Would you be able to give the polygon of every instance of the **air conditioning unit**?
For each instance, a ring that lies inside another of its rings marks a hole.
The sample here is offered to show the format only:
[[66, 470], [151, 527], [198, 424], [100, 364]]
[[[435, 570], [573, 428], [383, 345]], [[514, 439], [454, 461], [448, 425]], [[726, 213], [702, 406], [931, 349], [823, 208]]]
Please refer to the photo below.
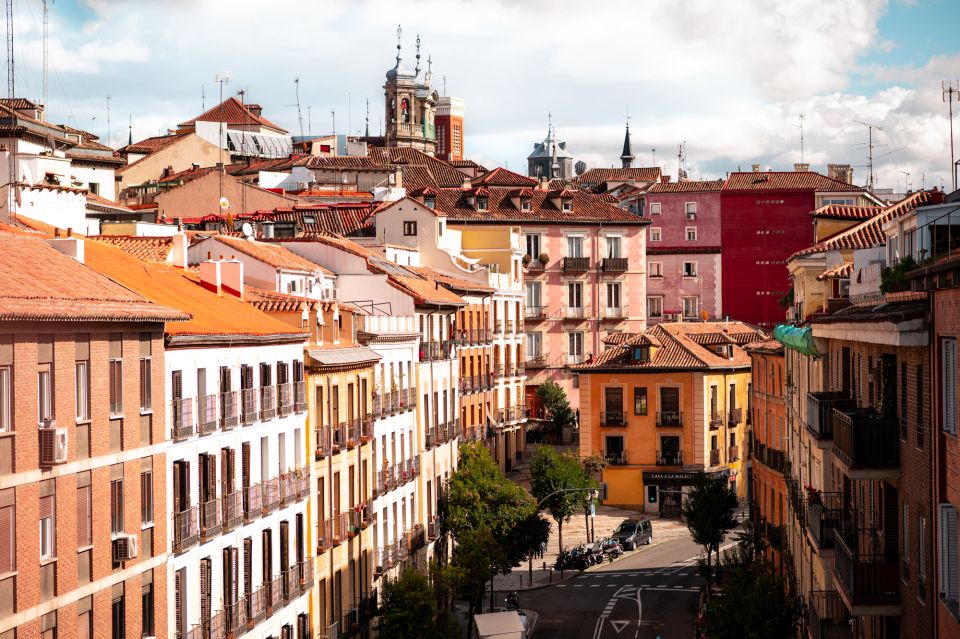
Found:
[[[54, 426], [46, 426], [39, 429], [39, 440], [40, 466], [49, 466], [66, 463], [68, 455], [68, 430], [61, 428], [57, 428]], [[45, 424], [56, 424], [51, 420], [45, 420]]]
[[136, 535], [119, 535], [113, 541], [113, 560], [117, 562], [131, 560], [137, 557], [138, 552], [137, 539]]
[[663, 321], [668, 322], [673, 322], [679, 320], [679, 313], [663, 313]]
[[689, 220], [695, 220], [696, 218], [696, 213], [688, 212], [686, 214], [686, 219]]

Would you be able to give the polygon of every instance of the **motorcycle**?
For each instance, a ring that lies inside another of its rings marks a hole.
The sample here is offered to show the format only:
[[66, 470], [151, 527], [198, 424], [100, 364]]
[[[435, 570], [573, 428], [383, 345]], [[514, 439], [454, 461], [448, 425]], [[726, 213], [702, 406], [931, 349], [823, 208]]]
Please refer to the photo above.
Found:
[[623, 551], [617, 539], [608, 537], [601, 540], [600, 544], [604, 554], [609, 557], [611, 561], [623, 555]]

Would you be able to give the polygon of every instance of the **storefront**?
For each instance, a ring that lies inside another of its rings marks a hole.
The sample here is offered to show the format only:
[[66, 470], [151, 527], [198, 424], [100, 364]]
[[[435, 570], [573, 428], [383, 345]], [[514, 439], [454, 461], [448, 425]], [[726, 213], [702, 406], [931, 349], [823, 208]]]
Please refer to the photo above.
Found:
[[[698, 473], [694, 472], [677, 472], [643, 471], [644, 512], [648, 514], [658, 514], [663, 517], [680, 518], [684, 493], [689, 493], [694, 483], [694, 479]], [[731, 473], [730, 469], [725, 469], [706, 474], [715, 477], [728, 477], [731, 483], [731, 488], [735, 490], [736, 482], [736, 472]]]

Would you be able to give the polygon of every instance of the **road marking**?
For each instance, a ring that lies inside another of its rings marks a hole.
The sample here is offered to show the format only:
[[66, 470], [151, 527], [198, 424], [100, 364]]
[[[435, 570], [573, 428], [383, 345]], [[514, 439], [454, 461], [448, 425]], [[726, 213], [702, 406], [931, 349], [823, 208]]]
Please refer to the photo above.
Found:
[[559, 588], [564, 588], [568, 586], [565, 584], [557, 584], [558, 589]]
[[573, 587], [575, 588], [579, 588], [583, 586], [583, 584], [574, 584]]
[[628, 620], [609, 620], [616, 634], [618, 634], [627, 626], [632, 622]]
[[590, 584], [590, 587], [595, 588], [599, 587], [600, 584]]

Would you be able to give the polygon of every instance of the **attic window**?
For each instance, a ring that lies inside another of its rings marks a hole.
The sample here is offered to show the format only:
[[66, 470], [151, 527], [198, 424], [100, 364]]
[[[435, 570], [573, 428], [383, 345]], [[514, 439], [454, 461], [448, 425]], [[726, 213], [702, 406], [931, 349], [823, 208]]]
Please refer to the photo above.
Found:
[[477, 197], [477, 211], [486, 211], [488, 207], [488, 197]]
[[529, 199], [524, 199], [522, 200], [521, 201], [521, 210], [524, 211], [530, 211], [532, 207]]
[[404, 221], [403, 226], [403, 234], [408, 237], [417, 236], [417, 221]]
[[430, 195], [426, 195], [424, 198], [424, 205], [430, 208], [435, 208], [436, 201], [435, 196]]
[[650, 345], [641, 345], [633, 347], [633, 358], [635, 362], [642, 363], [646, 363], [650, 361]]
[[306, 224], [315, 224], [316, 222], [316, 217], [313, 215], [305, 215], [303, 219], [303, 223]]
[[572, 209], [572, 203], [565, 200], [562, 204], [562, 211], [567, 212], [571, 211]]
[[716, 351], [717, 355], [727, 358], [732, 358], [733, 355], [732, 350], [732, 345], [728, 344], [722, 344], [716, 346]]

